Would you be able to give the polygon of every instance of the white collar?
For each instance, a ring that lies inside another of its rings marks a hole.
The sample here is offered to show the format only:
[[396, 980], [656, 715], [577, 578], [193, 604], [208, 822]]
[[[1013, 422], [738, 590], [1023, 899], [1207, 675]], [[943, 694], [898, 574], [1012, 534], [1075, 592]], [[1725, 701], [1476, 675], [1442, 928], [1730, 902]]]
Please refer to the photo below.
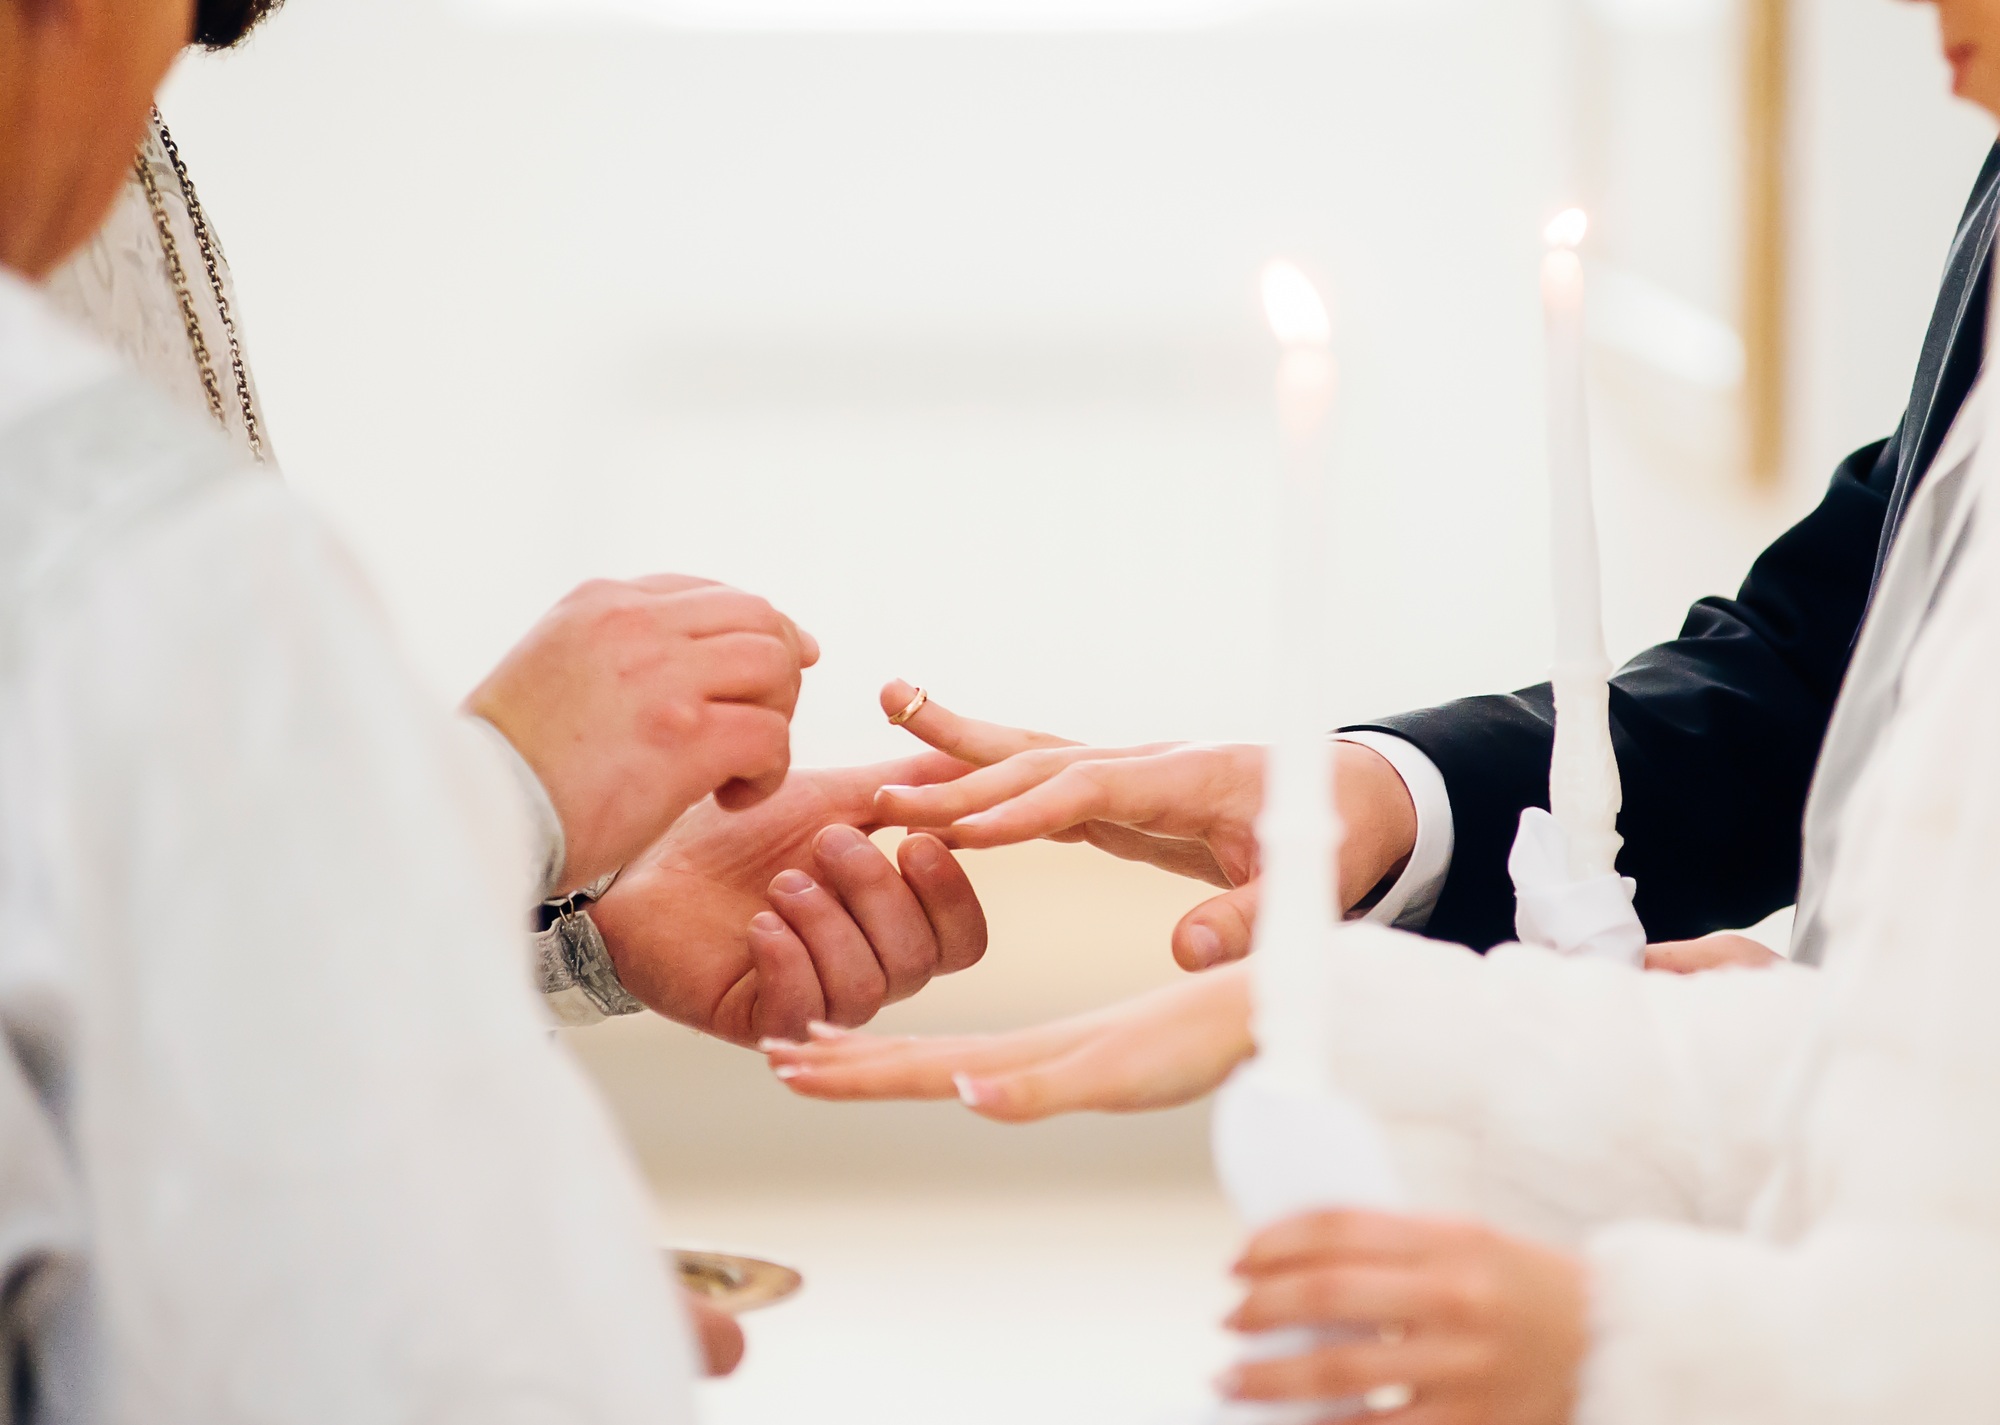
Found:
[[0, 265], [0, 429], [76, 391], [111, 377], [119, 368], [115, 357], [55, 312], [39, 289], [11, 270]]

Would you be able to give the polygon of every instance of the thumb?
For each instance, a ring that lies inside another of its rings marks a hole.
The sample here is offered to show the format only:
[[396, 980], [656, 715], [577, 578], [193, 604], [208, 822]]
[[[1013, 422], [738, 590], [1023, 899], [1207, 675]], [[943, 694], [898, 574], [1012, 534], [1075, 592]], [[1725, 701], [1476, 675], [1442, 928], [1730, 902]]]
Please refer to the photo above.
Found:
[[[929, 745], [961, 761], [978, 766], [990, 765], [1024, 751], [1042, 748], [1077, 746], [1076, 743], [1049, 734], [961, 717], [928, 697], [919, 709], [902, 724], [905, 730]], [[904, 680], [893, 680], [881, 690], [880, 701], [885, 715], [893, 719], [901, 715], [919, 697], [919, 689]]]
[[1200, 971], [1243, 959], [1250, 953], [1259, 895], [1258, 883], [1254, 881], [1201, 903], [1181, 919], [1173, 931], [1171, 944], [1175, 960], [1185, 970]]

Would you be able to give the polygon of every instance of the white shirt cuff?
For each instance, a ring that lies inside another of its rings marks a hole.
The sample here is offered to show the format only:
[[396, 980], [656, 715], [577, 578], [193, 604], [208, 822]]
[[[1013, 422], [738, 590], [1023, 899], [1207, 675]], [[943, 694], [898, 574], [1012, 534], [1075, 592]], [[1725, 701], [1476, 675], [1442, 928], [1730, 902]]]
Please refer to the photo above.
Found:
[[1449, 873], [1454, 847], [1454, 827], [1451, 804], [1443, 777], [1432, 760], [1412, 743], [1391, 734], [1369, 731], [1339, 733], [1336, 739], [1363, 746], [1382, 756], [1400, 776], [1414, 801], [1417, 823], [1415, 843], [1408, 865], [1380, 900], [1361, 919], [1408, 930], [1420, 930], [1427, 926]]
[[551, 799], [532, 767], [499, 729], [483, 718], [468, 714], [463, 719], [484, 735], [503, 761], [516, 784], [528, 813], [533, 841], [534, 869], [538, 877], [537, 902], [548, 899], [560, 888], [557, 884], [567, 859], [565, 832]]

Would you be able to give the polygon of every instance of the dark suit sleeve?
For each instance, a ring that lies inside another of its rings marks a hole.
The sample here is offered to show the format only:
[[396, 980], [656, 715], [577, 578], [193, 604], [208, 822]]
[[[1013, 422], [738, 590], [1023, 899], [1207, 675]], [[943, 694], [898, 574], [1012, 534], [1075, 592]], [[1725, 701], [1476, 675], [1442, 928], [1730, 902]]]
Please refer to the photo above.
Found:
[[[1613, 678], [1610, 699], [1614, 741], [1624, 790], [1619, 869], [1638, 881], [1637, 910], [1655, 942], [1748, 925], [1790, 902], [1797, 891], [1803, 811], [1808, 787], [1867, 597], [1898, 462], [1895, 439], [1862, 448], [1841, 464], [1821, 505], [1760, 555], [1735, 599], [1706, 599], [1693, 606], [1678, 638], [1640, 654]], [[1513, 936], [1514, 898], [1505, 863], [1523, 807], [1546, 806], [1553, 718], [1550, 688], [1543, 685], [1511, 694], [1475, 697], [1365, 725], [1409, 739], [1438, 765], [1451, 798], [1455, 837], [1452, 866], [1426, 933], [1483, 949]]]

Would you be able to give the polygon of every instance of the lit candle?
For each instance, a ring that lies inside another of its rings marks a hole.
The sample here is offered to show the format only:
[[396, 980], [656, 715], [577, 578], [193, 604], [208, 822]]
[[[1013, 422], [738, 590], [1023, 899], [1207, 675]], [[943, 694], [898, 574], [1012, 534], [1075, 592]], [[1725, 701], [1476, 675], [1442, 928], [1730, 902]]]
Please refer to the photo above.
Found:
[[1334, 867], [1340, 832], [1333, 809], [1326, 678], [1329, 535], [1327, 434], [1338, 382], [1327, 309], [1310, 279], [1291, 263], [1273, 261], [1263, 269], [1261, 288], [1267, 319], [1281, 349], [1275, 385], [1283, 445], [1276, 551], [1277, 597], [1271, 740], [1260, 820], [1261, 891], [1253, 965], [1256, 1040], [1266, 1068], [1302, 1086], [1322, 1082], [1327, 1057], [1321, 1051], [1324, 963], [1336, 925]]
[[[1337, 384], [1326, 308], [1308, 278], [1291, 264], [1273, 262], [1264, 269], [1262, 287], [1267, 316], [1282, 349], [1277, 372], [1277, 398], [1284, 449], [1278, 514], [1275, 676], [1272, 688], [1273, 727], [1259, 823], [1261, 896], [1251, 964], [1256, 1057], [1234, 1074], [1218, 1095], [1212, 1125], [1218, 1175], [1239, 1212], [1256, 1229], [1310, 1210], [1350, 1207], [1395, 1208], [1403, 1199], [1387, 1143], [1373, 1119], [1331, 1082], [1328, 1013], [1337, 923], [1334, 866], [1341, 833], [1333, 802], [1326, 673], [1330, 552], [1327, 432]], [[1408, 1405], [1410, 1392], [1392, 1384], [1357, 1400], [1223, 1403], [1213, 1418], [1220, 1425], [1301, 1425]], [[1346, 1334], [1308, 1329], [1276, 1331], [1243, 1340], [1244, 1360], [1297, 1356]]]
[[1580, 879], [1612, 874], [1621, 841], [1615, 827], [1622, 796], [1609, 725], [1608, 686], [1610, 667], [1603, 634], [1598, 544], [1592, 497], [1584, 371], [1584, 282], [1577, 250], [1588, 226], [1585, 212], [1570, 208], [1548, 224], [1541, 283], [1546, 324], [1552, 573], [1555, 635], [1552, 675], [1556, 720], [1550, 772], [1550, 811], [1568, 837], [1571, 873]]

